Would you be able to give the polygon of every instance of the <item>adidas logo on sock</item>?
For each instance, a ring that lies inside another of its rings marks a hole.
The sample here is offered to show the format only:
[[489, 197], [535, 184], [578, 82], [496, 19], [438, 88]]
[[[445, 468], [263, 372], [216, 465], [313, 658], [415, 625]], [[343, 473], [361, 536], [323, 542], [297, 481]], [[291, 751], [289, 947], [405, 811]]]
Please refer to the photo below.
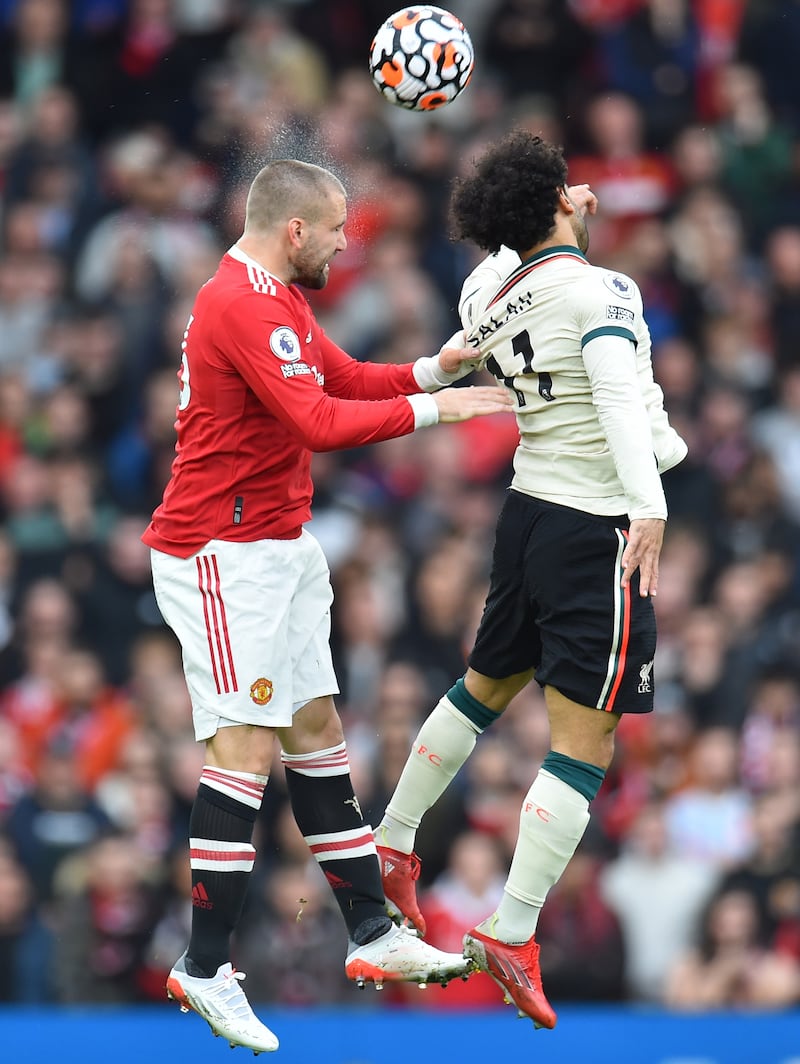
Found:
[[333, 890], [348, 888], [352, 888], [352, 883], [348, 881], [344, 880], [328, 870], [323, 870], [326, 879]]
[[192, 889], [192, 906], [204, 909], [213, 909], [213, 904], [209, 898], [205, 887], [202, 882], [198, 882]]

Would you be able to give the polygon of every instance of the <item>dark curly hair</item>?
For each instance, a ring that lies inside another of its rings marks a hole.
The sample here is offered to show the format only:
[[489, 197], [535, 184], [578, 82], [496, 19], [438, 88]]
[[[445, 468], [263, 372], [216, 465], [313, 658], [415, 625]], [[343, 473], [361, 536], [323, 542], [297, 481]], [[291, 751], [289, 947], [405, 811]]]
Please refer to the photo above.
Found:
[[474, 173], [455, 181], [450, 204], [451, 232], [455, 239], [472, 241], [481, 248], [493, 253], [503, 245], [523, 252], [544, 241], [553, 229], [559, 191], [566, 183], [567, 168], [562, 149], [526, 131], [519, 130], [510, 133], [486, 151], [476, 162]]

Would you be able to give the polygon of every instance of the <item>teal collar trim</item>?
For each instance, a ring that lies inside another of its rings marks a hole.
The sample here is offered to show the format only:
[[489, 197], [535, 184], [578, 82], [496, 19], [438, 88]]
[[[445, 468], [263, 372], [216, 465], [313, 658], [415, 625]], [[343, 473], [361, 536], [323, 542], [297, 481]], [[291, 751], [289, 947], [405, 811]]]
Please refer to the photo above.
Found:
[[571, 245], [552, 245], [542, 249], [522, 262], [523, 267], [529, 265], [552, 255], [568, 253], [588, 262], [586, 257], [577, 246]]

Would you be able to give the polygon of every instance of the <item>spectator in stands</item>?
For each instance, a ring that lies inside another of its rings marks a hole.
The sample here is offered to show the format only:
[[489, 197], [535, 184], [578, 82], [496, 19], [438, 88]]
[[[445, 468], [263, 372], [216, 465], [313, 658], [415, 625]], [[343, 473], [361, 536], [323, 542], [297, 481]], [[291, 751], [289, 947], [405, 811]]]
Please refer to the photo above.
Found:
[[[439, 948], [447, 951], [460, 949], [465, 927], [471, 926], [487, 912], [493, 910], [501, 898], [505, 875], [505, 859], [503, 849], [496, 839], [483, 831], [465, 831], [458, 835], [450, 849], [445, 868], [421, 895], [420, 905], [427, 923], [426, 938]], [[424, 1008], [437, 1010], [492, 1008], [497, 1004], [496, 987], [485, 973], [477, 973], [465, 982], [457, 981], [449, 986], [447, 995], [426, 995], [419, 1003]]]
[[47, 927], [35, 905], [32, 886], [24, 869], [0, 836], [0, 1003], [6, 1005], [44, 1005], [52, 1000], [51, 961], [53, 938], [51, 929]]
[[765, 946], [759, 935], [759, 922], [756, 901], [745, 889], [729, 889], [713, 898], [708, 908], [697, 944], [678, 959], [671, 970], [665, 989], [664, 1002], [674, 1009], [701, 1011], [725, 1008], [786, 1008], [796, 1004], [800, 998], [800, 964], [794, 959]]
[[160, 906], [159, 897], [145, 877], [147, 869], [131, 839], [120, 835], [109, 835], [94, 842], [77, 858], [61, 886], [55, 904], [57, 934], [53, 958], [57, 1000], [65, 1004], [118, 1004], [141, 1000], [142, 992], [139, 980], [144, 951]]
[[668, 156], [649, 150], [645, 143], [645, 118], [641, 107], [629, 96], [621, 92], [597, 94], [586, 106], [584, 116], [586, 135], [586, 150], [569, 158], [569, 172], [589, 184], [598, 198], [600, 206], [592, 224], [593, 260], [614, 254], [626, 241], [635, 223], [647, 218], [657, 217], [667, 210], [675, 190], [675, 175]]
[[55, 878], [62, 862], [91, 843], [110, 829], [110, 823], [91, 794], [80, 785], [75, 755], [67, 741], [59, 738], [50, 744], [41, 758], [33, 790], [22, 795], [9, 811], [6, 830], [20, 862], [30, 877], [38, 904], [49, 903], [53, 896]]
[[667, 799], [664, 812], [669, 844], [678, 855], [705, 862], [709, 868], [722, 871], [748, 856], [752, 851], [751, 797], [740, 786], [738, 778], [739, 742], [734, 731], [723, 727], [713, 727], [699, 734], [690, 753], [690, 782], [687, 788]]
[[718, 872], [706, 862], [679, 852], [669, 842], [662, 803], [652, 802], [642, 807], [625, 839], [621, 854], [609, 862], [600, 874], [600, 893], [619, 920], [625, 948], [625, 984], [629, 999], [656, 1003], [662, 1000], [667, 977], [678, 957], [683, 954], [694, 940], [696, 926], [718, 880]]
[[692, 120], [697, 105], [698, 79], [703, 43], [693, 4], [685, 0], [645, 0], [629, 18], [620, 20], [599, 37], [598, 46], [599, 58], [609, 87], [628, 94], [638, 102], [645, 117], [648, 144], [661, 151], [669, 144], [675, 133]]

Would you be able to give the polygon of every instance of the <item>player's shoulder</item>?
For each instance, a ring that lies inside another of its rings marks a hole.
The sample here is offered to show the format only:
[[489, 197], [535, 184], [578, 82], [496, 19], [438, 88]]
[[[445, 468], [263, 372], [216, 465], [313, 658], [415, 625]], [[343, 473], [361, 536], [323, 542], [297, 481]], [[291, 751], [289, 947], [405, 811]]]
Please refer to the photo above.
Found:
[[504, 280], [519, 266], [521, 261], [517, 253], [504, 245], [496, 252], [483, 258], [467, 277], [462, 286], [458, 309], [460, 318], [465, 327], [470, 326], [481, 314]]
[[288, 300], [288, 289], [286, 285], [263, 266], [240, 250], [237, 246], [233, 245], [222, 258], [216, 277], [221, 287], [239, 291], [243, 294], [250, 294], [269, 297], [283, 302]]
[[626, 301], [635, 302], [642, 298], [637, 284], [632, 278], [625, 274], [602, 266], [591, 265], [586, 279], [602, 298], [606, 298], [609, 292], [617, 299]]

